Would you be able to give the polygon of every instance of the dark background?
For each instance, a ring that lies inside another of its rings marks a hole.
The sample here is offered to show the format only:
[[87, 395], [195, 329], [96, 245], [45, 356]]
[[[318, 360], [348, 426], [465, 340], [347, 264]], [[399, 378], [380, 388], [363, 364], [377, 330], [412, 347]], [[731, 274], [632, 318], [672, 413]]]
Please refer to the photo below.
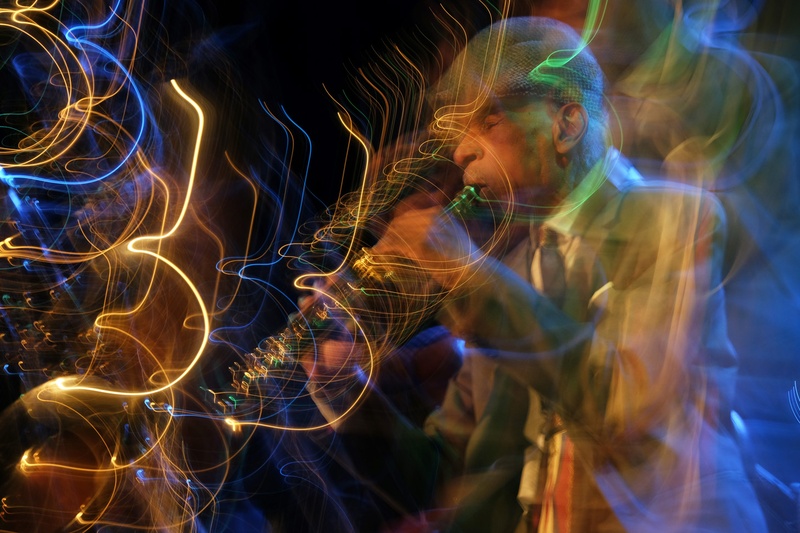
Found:
[[[436, 46], [443, 37], [441, 21], [433, 13], [443, 14], [441, 3], [428, 0], [402, 0], [341, 2], [233, 1], [200, 0], [197, 4], [164, 3], [159, 18], [169, 42], [179, 58], [176, 72], [185, 76], [230, 124], [218, 124], [217, 151], [241, 151], [242, 159], [253, 160], [264, 154], [264, 144], [281, 145], [282, 134], [269, 119], [261, 107], [262, 102], [278, 115], [283, 110], [310, 137], [313, 148], [309, 172], [309, 192], [318, 198], [312, 209], [335, 202], [341, 189], [350, 190], [360, 176], [357, 162], [351, 155], [345, 164], [347, 136], [337, 117], [338, 109], [331, 96], [348, 103], [354, 109], [367, 111], [367, 107], [354, 87], [352, 80], [358, 68], [364, 68], [388, 51], [392, 43], [415, 52], [421, 61], [436, 62]], [[459, 31], [471, 33], [491, 22], [490, 13], [475, 0], [444, 3], [445, 8], [465, 27]], [[295, 141], [295, 165], [307, 155], [307, 144], [299, 136]], [[530, 8], [517, 7], [522, 13]]]

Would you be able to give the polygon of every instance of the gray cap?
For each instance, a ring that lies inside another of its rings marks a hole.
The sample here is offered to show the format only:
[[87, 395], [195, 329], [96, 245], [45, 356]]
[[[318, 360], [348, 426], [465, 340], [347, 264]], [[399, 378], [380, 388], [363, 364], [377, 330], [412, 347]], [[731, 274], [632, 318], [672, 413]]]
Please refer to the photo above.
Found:
[[506, 98], [524, 96], [535, 98], [547, 97], [560, 104], [574, 102], [581, 103], [592, 117], [603, 120], [605, 116], [604, 92], [604, 76], [596, 60], [580, 36], [568, 25], [552, 19], [540, 17], [520, 17], [505, 19], [488, 26], [472, 38], [434, 89], [435, 106], [471, 104], [484, 95], [490, 98]]

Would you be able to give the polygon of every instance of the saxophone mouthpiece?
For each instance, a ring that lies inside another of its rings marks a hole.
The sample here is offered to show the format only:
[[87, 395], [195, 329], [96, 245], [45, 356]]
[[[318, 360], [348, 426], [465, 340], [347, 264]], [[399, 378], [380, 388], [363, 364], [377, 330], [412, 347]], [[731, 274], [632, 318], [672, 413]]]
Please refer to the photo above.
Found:
[[445, 209], [445, 212], [456, 214], [463, 217], [468, 216], [474, 213], [477, 207], [477, 203], [482, 200], [479, 194], [478, 188], [471, 186], [465, 186], [462, 190], [450, 203]]

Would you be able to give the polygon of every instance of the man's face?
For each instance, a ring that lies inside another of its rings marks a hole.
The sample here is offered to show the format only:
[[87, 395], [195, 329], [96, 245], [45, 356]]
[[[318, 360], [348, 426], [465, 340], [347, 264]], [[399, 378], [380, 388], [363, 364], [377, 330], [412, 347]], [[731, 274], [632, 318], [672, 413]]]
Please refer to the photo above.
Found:
[[553, 107], [544, 101], [532, 101], [520, 106], [502, 108], [498, 106], [489, 111], [476, 115], [467, 126], [465, 135], [453, 154], [454, 162], [464, 169], [463, 181], [465, 185], [479, 187], [482, 198], [498, 202], [502, 211], [507, 212], [511, 209], [517, 212], [529, 213], [540, 207], [548, 208], [556, 205], [562, 200], [565, 177], [564, 170], [557, 163], [557, 155], [553, 143], [553, 126], [555, 114]]

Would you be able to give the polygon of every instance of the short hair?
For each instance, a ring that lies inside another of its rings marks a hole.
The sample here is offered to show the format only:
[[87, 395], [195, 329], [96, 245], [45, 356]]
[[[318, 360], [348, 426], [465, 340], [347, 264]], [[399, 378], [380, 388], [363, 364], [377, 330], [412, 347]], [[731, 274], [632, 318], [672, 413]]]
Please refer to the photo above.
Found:
[[607, 120], [604, 94], [605, 78], [599, 65], [581, 37], [568, 25], [553, 19], [541, 17], [515, 17], [498, 21], [479, 32], [472, 38], [434, 89], [434, 106], [475, 104], [482, 96], [494, 99], [528, 96], [535, 98], [547, 98], [558, 104], [579, 103], [586, 108], [589, 115], [605, 127]]

